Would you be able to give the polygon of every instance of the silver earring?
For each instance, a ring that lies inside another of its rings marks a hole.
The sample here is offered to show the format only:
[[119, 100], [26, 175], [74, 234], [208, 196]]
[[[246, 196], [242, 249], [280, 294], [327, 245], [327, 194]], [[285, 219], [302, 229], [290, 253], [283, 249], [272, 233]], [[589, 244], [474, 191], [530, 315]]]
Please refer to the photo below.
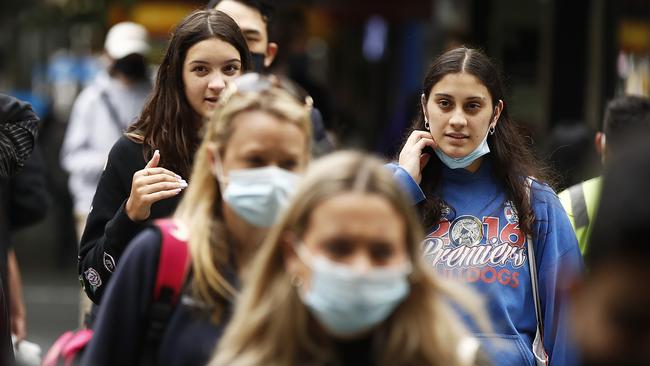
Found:
[[490, 126], [489, 129], [489, 134], [492, 135], [495, 133], [495, 128], [494, 126]]
[[428, 121], [425, 121], [424, 125], [427, 130], [431, 129], [430, 128], [430, 125]]

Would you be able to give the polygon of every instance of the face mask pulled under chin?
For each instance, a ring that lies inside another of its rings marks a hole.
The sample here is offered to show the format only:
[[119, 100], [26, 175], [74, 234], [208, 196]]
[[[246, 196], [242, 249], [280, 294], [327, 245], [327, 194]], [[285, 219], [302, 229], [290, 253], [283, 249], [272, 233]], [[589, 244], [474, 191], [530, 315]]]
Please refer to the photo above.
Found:
[[445, 165], [451, 169], [465, 168], [473, 163], [474, 161], [490, 152], [490, 149], [487, 142], [487, 138], [489, 134], [489, 128], [485, 136], [479, 145], [471, 152], [467, 155], [463, 157], [458, 158], [454, 158], [446, 154], [439, 148], [434, 149], [434, 151], [437, 156]]
[[[282, 210], [288, 205], [291, 196], [294, 192], [299, 181], [300, 177], [292, 172], [273, 166], [268, 167], [234, 170], [230, 171], [226, 179], [223, 174], [216, 174], [221, 185], [223, 199], [237, 215], [252, 225], [259, 227], [266, 228], [274, 224]], [[227, 184], [221, 183], [227, 181]]]
[[321, 256], [316, 257], [308, 253], [304, 245], [299, 245], [296, 249], [301, 259], [312, 271], [310, 289], [305, 291], [300, 290], [300, 297], [312, 314], [329, 333], [336, 336], [351, 336], [362, 333], [379, 325], [392, 314], [397, 306], [403, 302], [410, 292], [410, 285], [408, 277], [412, 270], [411, 263], [395, 268], [372, 269], [362, 272], [356, 271], [345, 265], [339, 264]]

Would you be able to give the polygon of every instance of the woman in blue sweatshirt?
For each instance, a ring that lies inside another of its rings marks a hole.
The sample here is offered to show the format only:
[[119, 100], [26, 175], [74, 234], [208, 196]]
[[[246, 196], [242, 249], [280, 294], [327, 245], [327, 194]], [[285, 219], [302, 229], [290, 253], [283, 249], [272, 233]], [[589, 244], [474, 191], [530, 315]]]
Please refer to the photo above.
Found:
[[[575, 359], [566, 320], [566, 304], [562, 296], [563, 279], [582, 272], [582, 262], [575, 235], [554, 191], [544, 183], [525, 138], [509, 117], [501, 75], [493, 63], [480, 51], [463, 47], [446, 52], [433, 63], [425, 77], [421, 99], [421, 110], [399, 155], [399, 165], [393, 165], [394, 175], [407, 190], [418, 208], [428, 233], [422, 248], [425, 261], [442, 275], [470, 284], [483, 294], [496, 334], [479, 334], [498, 365], [535, 365], [534, 340], [538, 336], [539, 364], [543, 364], [546, 352], [550, 365], [572, 365]], [[540, 335], [538, 331], [530, 262], [533, 258], [536, 265], [540, 306]], [[526, 237], [530, 237], [534, 253], [528, 253]]]

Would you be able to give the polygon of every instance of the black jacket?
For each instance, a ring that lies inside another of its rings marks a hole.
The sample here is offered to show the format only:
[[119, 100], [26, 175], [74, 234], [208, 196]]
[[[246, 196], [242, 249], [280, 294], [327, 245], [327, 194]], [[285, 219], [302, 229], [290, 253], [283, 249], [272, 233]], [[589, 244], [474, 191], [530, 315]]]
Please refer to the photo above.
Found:
[[136, 143], [123, 136], [115, 144], [110, 151], [105, 169], [99, 181], [92, 205], [80, 243], [79, 259], [79, 273], [85, 292], [94, 303], [99, 304], [107, 284], [110, 279], [118, 261], [130, 241], [154, 219], [170, 216], [175, 209], [180, 199], [181, 194], [152, 204], [150, 218], [142, 222], [134, 222], [126, 215], [125, 204], [130, 194], [133, 174], [146, 166], [143, 150], [143, 145]]
[[[0, 178], [6, 179], [12, 176], [30, 155], [34, 146], [37, 133], [38, 118], [29, 104], [4, 94], [0, 94]], [[7, 297], [3, 289], [3, 281], [0, 281], [0, 364], [14, 364], [14, 358], [10, 335], [10, 328]], [[3, 189], [0, 193], [0, 200], [2, 204], [2, 215], [0, 219], [0, 240], [3, 240], [1, 252], [4, 256], [8, 244], [3, 241], [8, 240], [10, 233], [10, 222], [4, 205], [12, 200], [13, 195], [8, 193], [8, 189]], [[4, 181], [2, 185], [7, 187], [8, 182]], [[4, 271], [7, 265], [2, 265]]]

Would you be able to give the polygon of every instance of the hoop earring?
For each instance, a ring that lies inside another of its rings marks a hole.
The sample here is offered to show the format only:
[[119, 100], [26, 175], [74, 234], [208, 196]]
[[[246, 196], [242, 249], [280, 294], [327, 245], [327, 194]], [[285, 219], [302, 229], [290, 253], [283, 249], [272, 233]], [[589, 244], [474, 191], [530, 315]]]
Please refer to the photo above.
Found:
[[495, 126], [490, 126], [489, 129], [489, 134], [492, 135], [495, 133]]
[[424, 126], [427, 130], [430, 130], [430, 125], [428, 121], [425, 121]]

